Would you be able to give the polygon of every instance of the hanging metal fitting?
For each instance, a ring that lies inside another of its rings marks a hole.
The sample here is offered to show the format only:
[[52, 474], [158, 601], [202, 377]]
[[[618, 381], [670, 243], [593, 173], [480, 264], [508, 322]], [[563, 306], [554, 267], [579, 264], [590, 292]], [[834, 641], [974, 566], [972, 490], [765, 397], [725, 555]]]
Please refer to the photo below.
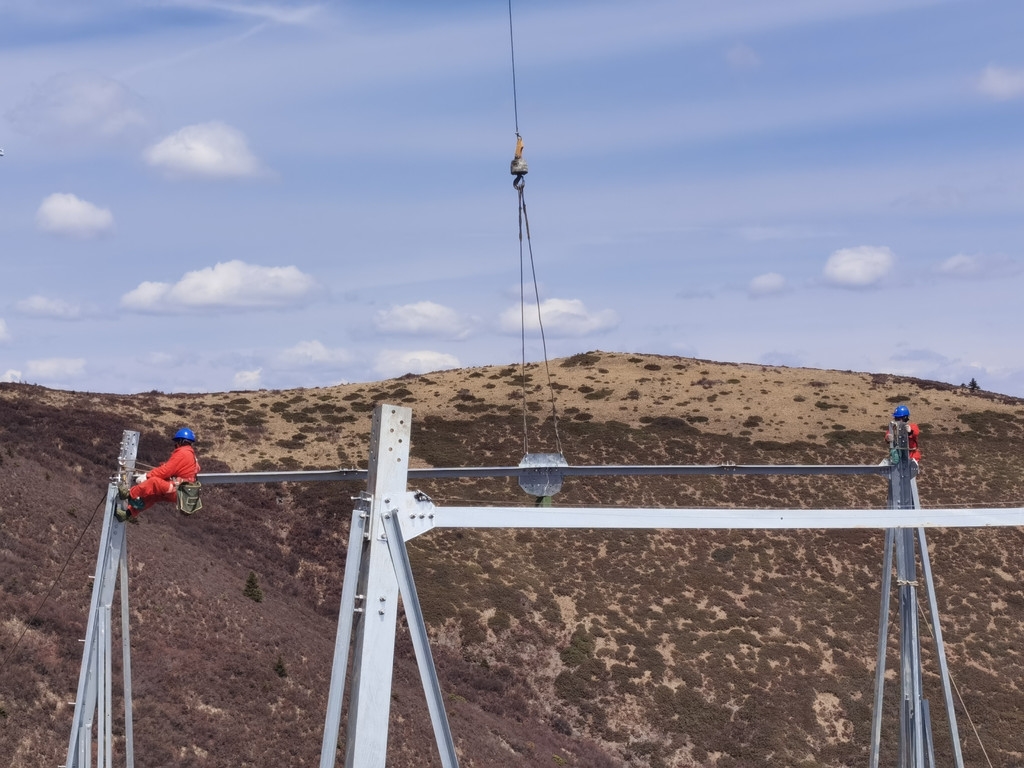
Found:
[[523, 470], [519, 475], [519, 484], [522, 490], [529, 495], [536, 497], [553, 496], [561, 490], [563, 479], [561, 468], [569, 466], [562, 453], [527, 453], [518, 465]]
[[511, 162], [510, 167], [510, 173], [518, 178], [514, 181], [514, 186], [522, 184], [522, 177], [528, 173], [528, 164], [522, 156], [524, 145], [521, 135], [516, 134], [517, 139], [514, 157]]

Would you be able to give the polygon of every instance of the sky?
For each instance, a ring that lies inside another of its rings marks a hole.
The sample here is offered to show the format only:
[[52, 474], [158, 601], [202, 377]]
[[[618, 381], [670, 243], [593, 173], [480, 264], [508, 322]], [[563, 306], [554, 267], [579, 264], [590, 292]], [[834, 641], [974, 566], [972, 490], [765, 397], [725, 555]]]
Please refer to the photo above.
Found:
[[[1024, 45], [1024, 5], [1017, 0], [587, 0], [512, 0], [512, 36], [508, 0], [280, 2], [276, 0], [0, 0], [0, 379], [92, 392], [193, 392], [326, 386], [439, 370], [544, 359], [537, 317], [541, 317], [549, 358], [597, 350], [909, 375], [1024, 397]], [[509, 170], [519, 129], [529, 167], [524, 189], [531, 237], [521, 258], [518, 201]]]

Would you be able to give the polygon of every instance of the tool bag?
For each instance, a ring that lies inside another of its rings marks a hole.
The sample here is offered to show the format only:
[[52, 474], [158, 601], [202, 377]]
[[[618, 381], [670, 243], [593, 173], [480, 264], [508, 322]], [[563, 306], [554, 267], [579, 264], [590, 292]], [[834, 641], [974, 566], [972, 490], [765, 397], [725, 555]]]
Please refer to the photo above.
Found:
[[183, 515], [191, 515], [202, 509], [201, 492], [201, 483], [181, 481], [177, 487], [177, 508]]

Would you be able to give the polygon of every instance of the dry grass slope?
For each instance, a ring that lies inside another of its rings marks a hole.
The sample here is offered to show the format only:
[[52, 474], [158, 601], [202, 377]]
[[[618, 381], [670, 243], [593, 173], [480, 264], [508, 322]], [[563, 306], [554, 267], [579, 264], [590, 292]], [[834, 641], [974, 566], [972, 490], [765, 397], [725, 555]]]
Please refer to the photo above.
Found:
[[[867, 759], [882, 538], [875, 533], [468, 531], [434, 533], [413, 541], [411, 554], [463, 766], [847, 766]], [[127, 397], [60, 392], [22, 385], [0, 385], [0, 659], [11, 656], [0, 676], [0, 752], [16, 767], [61, 763], [66, 747], [98, 527], [92, 511], [102, 498], [123, 428], [141, 430], [140, 460], [153, 465], [165, 458], [169, 433], [185, 422], [198, 432], [206, 471], [365, 466], [370, 412], [383, 401], [413, 409], [413, 463], [420, 466], [507, 465], [522, 459], [524, 396], [532, 452], [555, 451], [544, 369], [529, 366], [525, 387], [518, 366], [493, 366], [321, 389]], [[140, 766], [317, 765], [354, 483], [209, 487], [202, 515], [188, 520], [154, 509], [130, 534], [137, 761]], [[594, 351], [552, 363], [563, 449], [570, 463], [875, 463], [884, 453], [881, 435], [894, 404], [906, 401], [923, 430], [922, 498], [927, 505], [1020, 504], [1024, 494], [1024, 401], [932, 382], [860, 373], [782, 368]], [[956, 530], [929, 535], [952, 671], [994, 765], [1022, 762], [1024, 589], [1020, 588], [1021, 531]], [[556, 505], [849, 506], [884, 504], [885, 489], [877, 479], [730, 478], [575, 479], [555, 499]], [[396, 662], [389, 766], [437, 765], [410, 644], [403, 633]], [[437, 502], [531, 503], [511, 481], [424, 483]], [[936, 676], [929, 671], [924, 683], [933, 701], [940, 764], [950, 757]], [[984, 759], [964, 727], [967, 762]], [[41, 600], [69, 555], [68, 568], [40, 611]], [[245, 595], [254, 573], [263, 599]], [[894, 762], [895, 736], [886, 739], [885, 760]]]

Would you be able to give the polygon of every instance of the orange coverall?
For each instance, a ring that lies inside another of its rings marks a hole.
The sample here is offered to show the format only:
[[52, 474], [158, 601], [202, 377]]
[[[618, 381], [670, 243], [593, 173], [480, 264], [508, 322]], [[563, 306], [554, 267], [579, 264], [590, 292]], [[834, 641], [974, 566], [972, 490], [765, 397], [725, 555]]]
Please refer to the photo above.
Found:
[[[915, 423], [908, 423], [908, 440], [909, 458], [919, 462], [921, 461], [921, 453], [918, 447], [918, 439], [920, 432], [919, 426]], [[886, 441], [891, 443], [891, 431], [886, 431]]]
[[[195, 482], [201, 467], [196, 458], [194, 448], [190, 445], [183, 445], [174, 449], [166, 462], [147, 473], [147, 479], [130, 489], [128, 502], [134, 515], [159, 502], [177, 503], [177, 485], [179, 481]], [[143, 506], [138, 506], [140, 500]]]

